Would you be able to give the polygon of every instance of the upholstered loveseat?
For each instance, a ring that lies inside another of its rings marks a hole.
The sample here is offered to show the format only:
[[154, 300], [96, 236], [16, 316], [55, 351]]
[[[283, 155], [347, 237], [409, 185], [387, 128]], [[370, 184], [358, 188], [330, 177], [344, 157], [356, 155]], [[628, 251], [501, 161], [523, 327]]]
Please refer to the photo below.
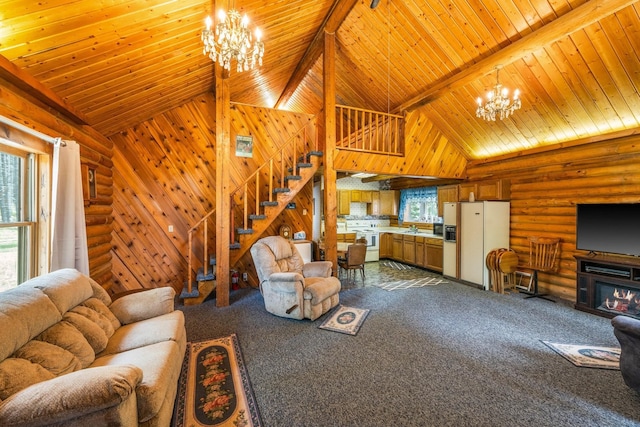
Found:
[[130, 294], [113, 301], [105, 290], [90, 278], [72, 269], [64, 269], [32, 279], [13, 289], [0, 293], [0, 426], [49, 426], [53, 425], [76, 426], [168, 426], [171, 420], [179, 376], [186, 346], [186, 335], [183, 312], [174, 310], [174, 289], [162, 288]]

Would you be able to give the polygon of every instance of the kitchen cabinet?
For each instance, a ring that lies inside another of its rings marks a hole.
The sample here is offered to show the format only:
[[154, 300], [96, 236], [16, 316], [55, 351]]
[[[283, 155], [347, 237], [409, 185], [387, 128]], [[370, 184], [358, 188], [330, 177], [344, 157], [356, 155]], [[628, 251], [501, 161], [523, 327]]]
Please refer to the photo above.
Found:
[[371, 203], [367, 205], [367, 214], [370, 215], [380, 215], [380, 192], [378, 191], [371, 191]]
[[482, 201], [485, 200], [494, 200], [498, 201], [503, 200], [510, 200], [510, 180], [506, 179], [501, 179], [492, 181], [478, 183], [477, 187], [476, 200]]
[[382, 190], [379, 192], [380, 200], [380, 215], [398, 215], [399, 192], [395, 190]]
[[393, 234], [392, 251], [392, 258], [395, 260], [399, 261], [403, 261], [403, 235], [401, 234]]
[[411, 264], [416, 264], [415, 247], [415, 235], [404, 235], [403, 240], [402, 251], [403, 249], [402, 260], [405, 262]]
[[372, 203], [373, 195], [372, 196], [373, 191], [371, 190], [362, 190], [361, 193], [361, 197], [360, 201], [363, 203]]
[[355, 243], [356, 237], [356, 233], [342, 233], [337, 235], [337, 242]]
[[415, 236], [415, 264], [422, 267], [426, 267], [425, 238], [422, 236]]
[[510, 180], [506, 179], [499, 179], [501, 180], [496, 180], [459, 184], [459, 201], [470, 201], [469, 198], [471, 192], [473, 192], [475, 197], [475, 201], [508, 201], [510, 198]]
[[380, 252], [379, 254], [380, 258], [391, 258], [393, 255], [393, 233], [380, 233]]
[[463, 201], [467, 202], [470, 201], [470, 194], [473, 193], [477, 201], [478, 189], [478, 183], [465, 183], [460, 185], [459, 183], [458, 190], [459, 201]]
[[443, 217], [444, 215], [444, 203], [458, 202], [459, 192], [458, 185], [449, 185], [447, 186], [441, 186], [437, 188], [438, 208], [438, 216]]
[[337, 215], [350, 215], [351, 191], [347, 190], [338, 190], [338, 205], [337, 209], [338, 211]]
[[362, 200], [362, 191], [360, 190], [350, 190], [350, 201], [353, 202], [361, 202]]
[[443, 244], [442, 240], [436, 239], [425, 239], [425, 254], [424, 267], [435, 271], [442, 272], [443, 268]]

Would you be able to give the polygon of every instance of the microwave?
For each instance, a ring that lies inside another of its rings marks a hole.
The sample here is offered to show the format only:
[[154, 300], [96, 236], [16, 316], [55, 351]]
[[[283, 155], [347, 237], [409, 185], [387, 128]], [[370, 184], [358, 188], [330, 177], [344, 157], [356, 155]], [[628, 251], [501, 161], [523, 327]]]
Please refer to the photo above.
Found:
[[443, 230], [444, 226], [443, 223], [433, 223], [433, 234], [439, 236], [443, 236]]

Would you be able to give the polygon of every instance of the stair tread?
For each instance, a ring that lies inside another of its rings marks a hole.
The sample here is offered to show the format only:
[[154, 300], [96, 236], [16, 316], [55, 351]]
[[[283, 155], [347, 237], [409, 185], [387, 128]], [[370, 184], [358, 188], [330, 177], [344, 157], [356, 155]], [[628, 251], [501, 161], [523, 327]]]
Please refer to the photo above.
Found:
[[264, 201], [259, 204], [262, 206], [278, 206], [279, 203], [276, 201]]
[[241, 228], [237, 228], [236, 230], [237, 234], [241, 235], [252, 234], [253, 234], [254, 230], [250, 228], [246, 229]]
[[260, 215], [252, 214], [254, 215], [249, 215], [249, 219], [254, 220], [262, 220], [267, 218], [267, 216], [265, 215]]

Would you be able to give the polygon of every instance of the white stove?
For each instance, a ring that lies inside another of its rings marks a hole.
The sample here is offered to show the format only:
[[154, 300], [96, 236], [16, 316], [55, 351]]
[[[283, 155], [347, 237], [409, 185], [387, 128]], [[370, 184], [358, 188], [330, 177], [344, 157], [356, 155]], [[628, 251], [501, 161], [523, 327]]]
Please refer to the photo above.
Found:
[[379, 232], [374, 229], [353, 229], [356, 233], [356, 239], [365, 238], [367, 241], [367, 251], [365, 260], [366, 262], [373, 261], [379, 261]]

